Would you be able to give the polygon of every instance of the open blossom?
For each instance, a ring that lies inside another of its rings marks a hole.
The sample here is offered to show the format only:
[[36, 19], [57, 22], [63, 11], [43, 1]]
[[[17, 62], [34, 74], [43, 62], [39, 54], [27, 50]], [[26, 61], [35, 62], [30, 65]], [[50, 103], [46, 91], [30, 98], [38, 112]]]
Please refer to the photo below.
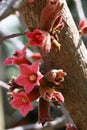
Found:
[[24, 118], [30, 110], [33, 110], [33, 107], [31, 103], [27, 94], [23, 91], [19, 93], [14, 93], [12, 94], [13, 98], [13, 99], [10, 103], [13, 108], [20, 110], [20, 111]]
[[39, 81], [43, 76], [39, 71], [39, 67], [38, 63], [33, 63], [32, 65], [22, 64], [18, 67], [20, 67], [20, 74], [21, 72], [20, 76], [16, 79], [16, 83], [22, 86], [24, 86], [25, 91], [28, 93], [36, 86], [40, 85]]
[[26, 33], [27, 38], [29, 38], [29, 45], [34, 46], [36, 46], [43, 47], [45, 43], [46, 38], [44, 34], [41, 30], [37, 29], [36, 29], [32, 32]]
[[44, 54], [46, 54], [50, 52], [51, 48], [51, 37], [49, 33], [45, 31], [42, 31], [38, 29], [36, 29], [32, 32], [28, 33], [26, 33], [27, 38], [29, 38], [29, 45], [33, 46], [37, 46], [42, 47], [42, 50]]
[[12, 65], [17, 64], [18, 65], [23, 63], [30, 64], [32, 63], [27, 59], [26, 58], [26, 47], [25, 47], [20, 51], [21, 50], [16, 50], [12, 57], [7, 58], [4, 62], [5, 65]]

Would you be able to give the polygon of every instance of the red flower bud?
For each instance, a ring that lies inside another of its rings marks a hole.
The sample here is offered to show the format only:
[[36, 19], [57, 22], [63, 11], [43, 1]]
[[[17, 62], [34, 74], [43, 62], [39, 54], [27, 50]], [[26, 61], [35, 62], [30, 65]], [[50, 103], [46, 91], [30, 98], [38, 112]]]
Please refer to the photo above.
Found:
[[51, 30], [54, 23], [54, 18], [55, 20], [58, 14], [59, 14], [63, 7], [63, 3], [61, 3], [57, 0], [49, 0], [47, 3], [46, 7], [44, 8], [41, 14], [40, 24], [40, 28], [46, 31], [50, 31]]
[[85, 24], [86, 26], [86, 21], [85, 20], [81, 20], [79, 24], [79, 28], [82, 28]]
[[59, 83], [62, 82], [64, 79], [65, 74], [66, 75], [65, 71], [64, 73], [62, 69], [57, 70], [55, 69], [54, 69], [50, 71], [45, 74], [45, 78], [50, 82], [55, 83], [57, 85], [61, 84]]
[[54, 90], [56, 89], [53, 89], [47, 86], [48, 85], [48, 81], [47, 83], [46, 79], [43, 78], [40, 85], [39, 92], [40, 90], [40, 94], [45, 100], [49, 101], [53, 101], [64, 102], [64, 98], [62, 94], [60, 93], [62, 92], [58, 92]]

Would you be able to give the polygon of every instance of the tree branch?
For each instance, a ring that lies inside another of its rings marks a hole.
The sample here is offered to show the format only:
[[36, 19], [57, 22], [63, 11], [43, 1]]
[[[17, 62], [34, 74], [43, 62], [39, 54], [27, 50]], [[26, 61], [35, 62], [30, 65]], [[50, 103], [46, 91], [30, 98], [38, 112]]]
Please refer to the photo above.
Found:
[[0, 5], [0, 21], [7, 17], [8, 16], [13, 13], [17, 10], [24, 4], [26, 3], [26, 0], [16, 0], [18, 1], [14, 0], [7, 0], [6, 2]]
[[6, 36], [4, 36], [0, 37], [0, 46], [3, 42], [3, 41], [8, 39], [13, 38], [24, 35], [28, 32], [24, 32], [22, 33], [17, 33]]
[[[53, 46], [52, 47], [51, 52], [46, 56], [43, 55], [42, 50], [40, 50], [41, 53], [44, 61], [45, 63], [45, 68], [43, 68], [47, 71], [53, 68], [58, 69], [62, 68], [67, 74], [66, 79], [65, 77], [65, 82], [63, 82], [64, 88], [62, 91], [65, 98], [65, 103], [64, 103], [74, 121], [77, 126], [79, 130], [84, 130], [87, 126], [87, 110], [86, 112], [87, 106], [87, 51], [82, 41], [81, 44], [78, 49], [77, 49], [79, 42], [80, 39], [78, 31], [68, 8], [65, 0], [62, 1], [64, 1], [64, 8], [62, 12], [62, 14], [65, 25], [63, 29], [60, 33], [57, 33], [59, 41], [59, 43], [61, 44], [61, 48], [60, 52], [59, 49]], [[37, 27], [38, 27], [40, 15], [42, 10], [44, 6], [40, 6], [43, 2], [44, 4], [44, 0], [41, 0], [39, 3], [39, 0], [38, 0], [33, 3], [33, 6], [26, 4], [21, 11], [24, 17], [28, 27], [29, 27], [30, 24], [32, 24]], [[35, 19], [36, 18], [38, 19]]]

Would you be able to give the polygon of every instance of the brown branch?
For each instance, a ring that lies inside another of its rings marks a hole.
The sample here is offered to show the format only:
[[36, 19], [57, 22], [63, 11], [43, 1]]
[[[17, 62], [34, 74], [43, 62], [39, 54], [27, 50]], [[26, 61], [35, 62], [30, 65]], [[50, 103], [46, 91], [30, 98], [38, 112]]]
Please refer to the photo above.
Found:
[[[43, 57], [43, 59], [45, 63], [45, 68], [43, 68], [47, 71], [51, 69], [52, 68], [58, 68], [56, 69], [62, 68], [66, 73], [67, 71], [67, 75], [64, 82], [63, 83], [64, 87], [63, 91], [62, 91], [65, 98], [65, 103], [64, 103], [74, 121], [77, 126], [79, 130], [85, 130], [86, 127], [87, 129], [87, 110], [86, 112], [87, 106], [87, 51], [82, 41], [81, 44], [78, 49], [77, 49], [80, 37], [78, 31], [68, 8], [65, 0], [64, 1], [64, 8], [62, 12], [62, 14], [65, 25], [64, 29], [58, 34], [57, 33], [59, 41], [61, 44], [61, 48], [60, 52], [59, 49], [53, 46], [52, 47], [51, 52], [46, 56], [42, 55]], [[38, 0], [33, 3], [33, 6], [26, 4], [21, 11], [26, 21], [28, 28], [30, 24], [35, 26], [38, 27], [41, 10], [43, 9], [45, 0], [41, 0], [41, 1]], [[42, 51], [40, 49], [41, 55], [42, 53]], [[63, 0], [59, 0], [61, 1]], [[42, 5], [43, 3], [43, 7]]]
[[13, 38], [24, 35], [28, 32], [24, 32], [22, 33], [17, 33], [6, 36], [4, 36], [0, 37], [0, 46], [3, 42], [3, 41], [8, 39]]
[[64, 117], [59, 118], [55, 119], [56, 120], [52, 122], [47, 124], [48, 125], [44, 127], [43, 128], [41, 124], [37, 123], [29, 125], [22, 126], [16, 127], [12, 129], [13, 128], [7, 130], [14, 130], [15, 129], [16, 130], [22, 128], [24, 130], [28, 130], [26, 129], [31, 130], [61, 130], [66, 128], [66, 123], [65, 125]]
[[6, 2], [0, 5], [0, 21], [7, 17], [8, 16], [13, 13], [17, 10], [23, 5], [26, 3], [26, 0], [16, 0], [18, 1], [14, 0], [7, 0]]

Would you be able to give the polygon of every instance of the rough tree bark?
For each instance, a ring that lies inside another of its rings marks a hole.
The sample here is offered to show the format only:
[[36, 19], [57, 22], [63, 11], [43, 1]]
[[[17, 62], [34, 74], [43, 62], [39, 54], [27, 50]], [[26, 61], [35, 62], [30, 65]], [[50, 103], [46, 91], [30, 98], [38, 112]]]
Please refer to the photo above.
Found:
[[[62, 12], [63, 18], [65, 25], [64, 29], [58, 34], [59, 41], [61, 44], [61, 50], [59, 51], [60, 50], [56, 47], [52, 46], [51, 52], [46, 56], [43, 55], [41, 51], [40, 49], [40, 51], [43, 57], [44, 62], [46, 67], [44, 69], [47, 71], [51, 69], [52, 68], [63, 69], [67, 74], [66, 78], [65, 76], [65, 82], [64, 80], [63, 85], [64, 87], [62, 91], [65, 98], [65, 102], [64, 104], [65, 106], [68, 110], [72, 118], [77, 126], [79, 130], [86, 130], [87, 128], [87, 110], [86, 112], [87, 106], [87, 51], [85, 47], [82, 42], [81, 40], [79, 45], [79, 42], [80, 38], [78, 32], [69, 10], [67, 6], [66, 1], [64, 0], [64, 8]], [[46, 0], [37, 0], [32, 4], [26, 3], [22, 8], [21, 10], [20, 10], [24, 17], [28, 28], [32, 26], [38, 28], [41, 12], [46, 3]]]

